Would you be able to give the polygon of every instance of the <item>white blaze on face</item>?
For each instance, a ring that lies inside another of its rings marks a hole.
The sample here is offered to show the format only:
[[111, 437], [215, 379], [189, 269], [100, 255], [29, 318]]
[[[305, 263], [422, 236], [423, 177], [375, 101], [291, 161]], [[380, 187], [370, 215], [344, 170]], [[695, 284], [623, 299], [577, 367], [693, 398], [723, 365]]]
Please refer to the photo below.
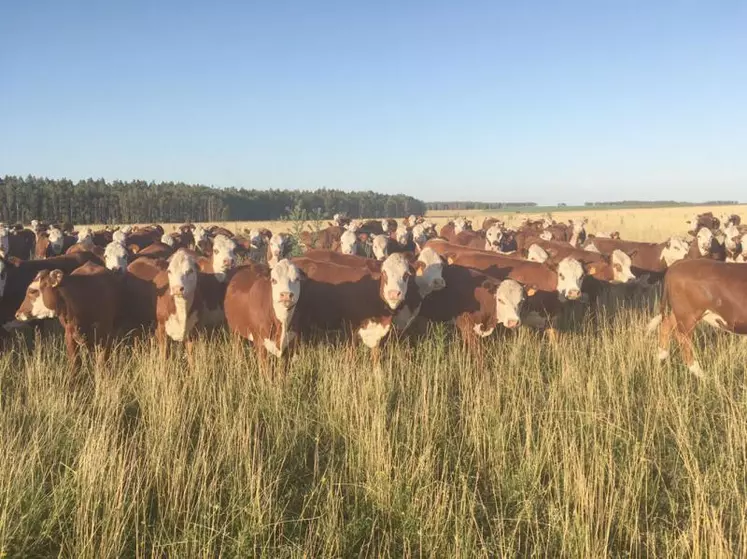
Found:
[[402, 253], [396, 253], [389, 256], [382, 265], [382, 272], [383, 294], [384, 300], [389, 307], [393, 310], [397, 309], [404, 301], [407, 293], [408, 281], [410, 274], [410, 269], [408, 261]]
[[540, 246], [536, 244], [532, 244], [528, 249], [527, 260], [542, 263], [548, 260], [549, 256], [547, 252]]
[[346, 231], [341, 235], [340, 242], [340, 250], [342, 254], [355, 255], [357, 252], [357, 237], [355, 233], [351, 231]]
[[571, 257], [565, 257], [558, 265], [557, 271], [558, 279], [557, 291], [563, 297], [573, 300], [578, 299], [581, 295], [581, 285], [584, 274], [582, 265], [578, 261]]
[[120, 272], [124, 272], [127, 267], [127, 251], [124, 245], [118, 242], [113, 241], [107, 245], [104, 254], [104, 258], [106, 267], [111, 270]]
[[508, 279], [501, 282], [496, 292], [496, 311], [498, 323], [508, 328], [515, 328], [521, 324], [521, 305], [525, 298], [523, 288], [518, 282]]
[[62, 231], [56, 228], [49, 229], [48, 237], [52, 250], [56, 254], [61, 254], [63, 248], [64, 238]]
[[552, 233], [549, 231], [542, 231], [544, 232], [540, 233], [540, 238], [544, 240], [548, 241], [552, 240]]
[[93, 239], [93, 233], [91, 229], [87, 227], [80, 229], [78, 234], [78, 238], [77, 243], [83, 246], [88, 249], [93, 248], [94, 244]]
[[425, 297], [432, 292], [441, 290], [446, 287], [446, 282], [443, 277], [443, 262], [439, 255], [430, 247], [425, 247], [418, 256], [418, 261], [422, 262], [425, 266], [420, 275], [416, 274], [415, 281], [421, 297]]
[[119, 229], [112, 234], [112, 241], [115, 242], [124, 244], [126, 241], [126, 233], [121, 229]]
[[384, 235], [389, 233], [389, 223], [387, 219], [381, 219], [381, 224]]
[[264, 238], [258, 229], [253, 229], [249, 231], [249, 241], [252, 248], [257, 249], [261, 247], [265, 242]]
[[466, 230], [467, 230], [467, 222], [465, 218], [458, 218], [454, 220], [454, 234], [458, 234]]
[[288, 238], [286, 234], [282, 233], [275, 233], [270, 240], [269, 245], [270, 251], [272, 256], [270, 264], [273, 266], [282, 258], [286, 246], [288, 242]]
[[286, 259], [281, 259], [271, 271], [272, 297], [273, 308], [276, 316], [281, 323], [287, 324], [299, 299], [301, 290], [301, 275], [298, 268], [291, 262]]
[[707, 256], [710, 252], [711, 246], [713, 239], [713, 235], [710, 229], [704, 227], [699, 230], [696, 236], [696, 240], [699, 252], [701, 256]]
[[0, 255], [4, 256], [8, 255], [9, 249], [9, 235], [8, 231], [4, 225], [0, 227]]
[[396, 231], [396, 238], [397, 242], [401, 245], [407, 245], [409, 241], [409, 237], [410, 233], [406, 227], [400, 224]]
[[193, 235], [195, 243], [206, 242], [208, 239], [208, 234], [206, 230], [202, 226], [198, 225], [193, 231]]
[[486, 232], [486, 239], [485, 250], [500, 252], [500, 248], [499, 244], [502, 236], [502, 232], [501, 227], [497, 224], [493, 224]]
[[361, 228], [362, 224], [359, 220], [351, 220], [345, 227], [347, 230], [355, 233], [356, 232]]
[[41, 282], [38, 274], [33, 282], [28, 286], [25, 298], [31, 302], [31, 309], [30, 314], [17, 315], [17, 319], [21, 321], [27, 321], [33, 319], [41, 319], [54, 318], [56, 315], [54, 309], [47, 307], [43, 299], [41, 288]]
[[338, 213], [333, 215], [333, 219], [332, 220], [335, 225], [340, 226], [341, 224], [341, 215]]
[[411, 227], [413, 227], [416, 225], [417, 217], [414, 215], [410, 215], [408, 218], [408, 222]]
[[376, 259], [381, 261], [385, 259], [388, 255], [387, 247], [389, 239], [386, 235], [375, 235], [372, 240], [372, 248]]
[[724, 237], [724, 244], [727, 249], [734, 252], [737, 248], [738, 242], [740, 235], [738, 228], [731, 223], [729, 223], [728, 226], [723, 229]]
[[227, 272], [234, 267], [236, 262], [235, 253], [235, 242], [231, 239], [219, 233], [214, 239], [213, 244], [212, 260], [213, 266], [213, 273], [220, 281], [224, 280]]
[[181, 297], [191, 301], [196, 291], [197, 285], [197, 265], [193, 256], [181, 248], [172, 257], [169, 263], [168, 270], [168, 276], [170, 292], [174, 297]]
[[667, 266], [670, 266], [677, 261], [685, 258], [689, 250], [688, 244], [684, 241], [676, 237], [671, 237], [662, 251], [662, 258], [665, 262]]
[[163, 234], [160, 242], [170, 247], [174, 247], [175, 243], [174, 239], [171, 235], [167, 234]]
[[423, 225], [424, 224], [417, 224], [412, 229], [412, 237], [414, 242], [419, 246], [423, 245], [428, 239], [427, 231]]
[[629, 255], [620, 250], [617, 249], [612, 252], [611, 261], [613, 268], [613, 282], [626, 283], [635, 279], [635, 275], [632, 273], [631, 268], [632, 261]]
[[35, 230], [37, 229], [39, 225], [39, 221], [35, 219], [32, 219], [30, 223], [32, 229]]

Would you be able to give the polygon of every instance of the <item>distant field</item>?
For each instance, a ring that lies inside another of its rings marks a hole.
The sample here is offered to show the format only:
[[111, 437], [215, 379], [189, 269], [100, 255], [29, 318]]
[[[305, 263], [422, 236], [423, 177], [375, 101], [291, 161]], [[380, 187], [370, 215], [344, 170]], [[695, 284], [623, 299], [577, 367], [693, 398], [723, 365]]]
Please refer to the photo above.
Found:
[[[687, 207], [607, 209], [563, 208], [563, 212], [550, 212], [551, 217], [559, 221], [584, 217], [588, 218], [587, 231], [591, 233], [598, 231], [619, 231], [623, 237], [631, 240], [660, 241], [671, 235], [684, 234], [686, 230], [685, 222], [697, 213], [711, 211], [717, 216], [726, 213], [734, 213], [742, 215], [747, 219], [747, 204], [736, 206], [699, 206]], [[459, 216], [472, 218], [475, 227], [479, 228], [486, 217], [496, 217], [504, 220], [509, 225], [517, 226], [527, 217], [538, 218], [549, 214], [540, 210], [522, 213], [475, 210], [466, 210], [461, 212], [447, 211], [428, 212], [427, 217], [439, 225]], [[291, 230], [291, 221], [265, 221], [245, 222], [229, 221], [227, 222], [203, 223], [203, 225], [220, 224], [235, 232], [240, 232], [246, 229], [265, 227], [272, 231], [287, 232]], [[162, 224], [167, 231], [174, 231], [181, 223]], [[327, 220], [321, 223], [326, 226]]]
[[[179, 351], [163, 363], [153, 342], [122, 341], [106, 368], [88, 364], [77, 376], [68, 369], [59, 327], [36, 336], [32, 349], [18, 338], [0, 356], [0, 557], [514, 557], [746, 557], [747, 549], [747, 345], [740, 338], [705, 328], [695, 337], [706, 380], [689, 375], [677, 351], [663, 365], [655, 359], [656, 338], [644, 335], [657, 294], [634, 294], [622, 288], [607, 299], [596, 323], [578, 312], [563, 316], [564, 329], [555, 348], [536, 331], [498, 332], [486, 340], [486, 359], [480, 367], [448, 328], [437, 327], [422, 341], [389, 340], [380, 368], [373, 368], [365, 350], [327, 344], [303, 346], [288, 367], [261, 374], [249, 344], [222, 333], [198, 339], [193, 370]], [[567, 211], [557, 218], [589, 217], [589, 230], [619, 230], [625, 238], [657, 240], [686, 231], [685, 219], [704, 210], [747, 214], [741, 207]], [[492, 214], [516, 223], [525, 216], [467, 211], [475, 221]], [[235, 232], [258, 223], [224, 223]], [[275, 231], [287, 229], [288, 222], [262, 223]], [[431, 216], [442, 224], [449, 216]]]

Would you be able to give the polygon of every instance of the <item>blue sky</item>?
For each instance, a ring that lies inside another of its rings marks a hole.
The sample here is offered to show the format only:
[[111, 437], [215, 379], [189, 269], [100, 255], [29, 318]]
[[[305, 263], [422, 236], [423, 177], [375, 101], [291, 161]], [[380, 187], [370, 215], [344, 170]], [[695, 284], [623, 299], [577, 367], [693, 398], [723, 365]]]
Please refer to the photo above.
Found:
[[77, 178], [172, 180], [254, 188], [335, 188], [403, 192], [428, 200], [535, 201], [545, 203], [619, 199], [742, 199], [747, 180], [747, 2], [698, 0], [496, 1], [289, 1], [243, 2], [26, 0], [4, 3], [0, 13], [0, 124], [0, 173]]

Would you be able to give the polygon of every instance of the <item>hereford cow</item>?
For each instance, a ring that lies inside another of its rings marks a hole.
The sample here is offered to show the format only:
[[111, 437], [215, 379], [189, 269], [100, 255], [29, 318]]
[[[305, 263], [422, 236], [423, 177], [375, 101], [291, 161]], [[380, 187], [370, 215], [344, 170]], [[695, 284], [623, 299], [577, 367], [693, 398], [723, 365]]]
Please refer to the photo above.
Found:
[[271, 268], [281, 260], [290, 257], [292, 248], [292, 238], [289, 234], [283, 233], [275, 233], [269, 241], [267, 249], [267, 263]]
[[85, 345], [91, 350], [96, 344], [103, 348], [102, 358], [106, 359], [110, 347], [115, 318], [118, 312], [121, 288], [120, 282], [111, 271], [99, 265], [89, 262], [68, 274], [59, 269], [40, 271], [26, 290], [26, 295], [16, 314], [16, 319], [23, 322], [35, 319], [58, 318], [65, 331], [65, 341], [68, 357], [74, 366], [80, 366], [79, 345]]
[[660, 280], [668, 267], [687, 256], [689, 248], [686, 242], [676, 237], [672, 237], [667, 241], [660, 243], [650, 243], [598, 238], [588, 239], [584, 246], [585, 250], [597, 252], [610, 256], [616, 250], [620, 250], [631, 257], [631, 270], [639, 279], [646, 274], [651, 282]]
[[225, 298], [226, 317], [230, 330], [254, 343], [259, 360], [264, 361], [267, 351], [280, 359], [297, 336], [296, 321], [293, 320], [295, 308], [301, 296], [302, 273], [295, 265], [286, 259], [282, 259], [271, 270], [268, 266], [253, 264], [238, 268], [229, 281]]
[[660, 306], [660, 314], [651, 321], [648, 327], [650, 333], [661, 324], [658, 356], [660, 360], [665, 360], [669, 355], [670, 338], [673, 332], [682, 352], [684, 360], [691, 372], [698, 376], [702, 376], [702, 370], [695, 356], [691, 337], [697, 323], [703, 322], [716, 328], [740, 334], [747, 334], [747, 313], [744, 309], [745, 286], [747, 286], [747, 265], [726, 263], [705, 259], [679, 261], [669, 268], [664, 278], [664, 290]]
[[39, 233], [37, 237], [35, 252], [36, 258], [40, 259], [63, 255], [77, 240], [72, 236], [64, 234], [60, 229], [54, 227], [45, 232]]
[[126, 272], [128, 264], [129, 255], [125, 246], [123, 243], [113, 241], [107, 245], [104, 251], [104, 263], [106, 268], [115, 272], [122, 274]]

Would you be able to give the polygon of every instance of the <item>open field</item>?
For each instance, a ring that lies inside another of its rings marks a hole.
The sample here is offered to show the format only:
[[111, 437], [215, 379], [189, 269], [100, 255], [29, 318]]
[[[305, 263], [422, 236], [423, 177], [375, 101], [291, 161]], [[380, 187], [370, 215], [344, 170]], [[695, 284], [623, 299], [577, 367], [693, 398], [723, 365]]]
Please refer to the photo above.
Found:
[[[672, 235], [684, 234], [686, 230], [685, 222], [696, 214], [711, 211], [716, 216], [735, 213], [739, 215], [747, 216], [747, 205], [735, 206], [703, 206], [660, 208], [580, 210], [566, 209], [551, 214], [553, 218], [559, 221], [584, 217], [588, 218], [587, 231], [591, 233], [598, 231], [620, 231], [628, 240], [660, 241]], [[486, 217], [496, 217], [502, 219], [509, 225], [517, 226], [527, 217], [535, 218], [549, 215], [545, 213], [523, 213], [474, 210], [457, 211], [434, 211], [427, 214], [428, 219], [441, 226], [458, 215], [473, 219], [475, 228], [479, 228]], [[205, 225], [220, 224], [235, 232], [239, 232], [245, 229], [264, 227], [274, 232], [289, 232], [294, 225], [290, 221], [256, 221], [250, 222], [228, 221], [203, 223]], [[175, 231], [181, 223], [162, 224], [167, 232]], [[313, 224], [309, 223], [305, 226], [308, 228]], [[321, 226], [326, 226], [326, 220]]]
[[[491, 338], [482, 368], [465, 352], [452, 332], [437, 327], [424, 341], [390, 340], [377, 370], [363, 349], [304, 345], [286, 370], [277, 365], [270, 374], [260, 373], [251, 348], [221, 333], [197, 341], [193, 369], [178, 352], [162, 364], [154, 343], [123, 341], [103, 369], [88, 363], [77, 375], [69, 371], [59, 329], [52, 326], [32, 340], [17, 339], [0, 357], [0, 441], [5, 457], [0, 463], [0, 557], [238, 556], [320, 557], [381, 556], [404, 557], [544, 556], [557, 557], [651, 556], [747, 556], [747, 346], [740, 338], [704, 328], [695, 339], [707, 378], [699, 380], [688, 373], [677, 352], [663, 365], [655, 360], [656, 339], [643, 334], [654, 308], [654, 297], [634, 297], [608, 304], [595, 324], [586, 318], [570, 325], [555, 348], [529, 328]], [[626, 239], [659, 240], [685, 231], [684, 220], [700, 208], [587, 211], [589, 230], [619, 230]], [[714, 213], [745, 213], [743, 207], [716, 207]]]

